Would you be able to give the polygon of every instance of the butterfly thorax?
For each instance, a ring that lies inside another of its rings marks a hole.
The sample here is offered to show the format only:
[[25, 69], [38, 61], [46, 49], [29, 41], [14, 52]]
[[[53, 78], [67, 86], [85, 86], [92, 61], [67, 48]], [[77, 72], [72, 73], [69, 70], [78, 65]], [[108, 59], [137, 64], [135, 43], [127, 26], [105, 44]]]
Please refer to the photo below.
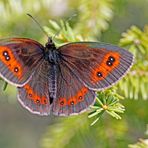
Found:
[[57, 50], [49, 50], [48, 53], [48, 62], [52, 64], [56, 64], [57, 65], [58, 64], [60, 60], [59, 53]]
[[59, 56], [59, 52], [56, 47], [51, 38], [49, 38], [48, 41], [45, 46], [44, 52], [44, 56], [45, 60], [47, 60], [49, 63], [54, 64], [58, 64], [60, 59]]

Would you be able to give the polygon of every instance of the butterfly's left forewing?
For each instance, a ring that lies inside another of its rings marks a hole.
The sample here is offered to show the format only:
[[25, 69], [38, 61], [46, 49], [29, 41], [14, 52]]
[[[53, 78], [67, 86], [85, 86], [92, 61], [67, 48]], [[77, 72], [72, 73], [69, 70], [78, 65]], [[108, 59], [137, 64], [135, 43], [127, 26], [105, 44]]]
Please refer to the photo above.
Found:
[[125, 75], [130, 68], [133, 62], [133, 56], [130, 52], [119, 47], [107, 44], [104, 44], [92, 42], [84, 42], [80, 43], [71, 43], [63, 46], [59, 48], [60, 53], [65, 65], [71, 69], [81, 82], [82, 82], [89, 88], [93, 90], [101, 90], [109, 87], [116, 83], [119, 79]]

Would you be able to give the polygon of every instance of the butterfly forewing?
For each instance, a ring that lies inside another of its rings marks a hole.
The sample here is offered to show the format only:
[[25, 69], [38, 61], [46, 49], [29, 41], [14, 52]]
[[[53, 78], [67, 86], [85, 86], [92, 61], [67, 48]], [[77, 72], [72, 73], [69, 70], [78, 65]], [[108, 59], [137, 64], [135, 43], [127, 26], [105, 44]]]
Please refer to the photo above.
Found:
[[23, 86], [32, 75], [35, 70], [36, 69], [37, 69], [40, 63], [39, 61], [43, 58], [43, 46], [37, 42], [33, 40], [24, 38], [13, 38], [9, 39], [6, 39], [0, 40], [0, 76], [10, 83], [17, 86]]
[[61, 53], [64, 64], [71, 69], [81, 82], [82, 82], [88, 87], [93, 90], [99, 90], [107, 88], [111, 86], [115, 83], [128, 71], [131, 66], [133, 62], [133, 55], [129, 52], [128, 51], [113, 45], [97, 43], [93, 42], [84, 42], [82, 43], [71, 43], [63, 46], [59, 48], [60, 53]]

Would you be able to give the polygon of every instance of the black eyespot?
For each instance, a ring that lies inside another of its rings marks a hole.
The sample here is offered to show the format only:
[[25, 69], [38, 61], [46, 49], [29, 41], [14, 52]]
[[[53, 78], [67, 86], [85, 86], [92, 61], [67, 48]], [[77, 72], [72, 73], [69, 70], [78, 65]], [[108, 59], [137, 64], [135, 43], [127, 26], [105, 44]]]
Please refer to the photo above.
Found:
[[78, 101], [82, 101], [83, 99], [82, 95], [81, 97], [80, 95], [78, 98]]
[[82, 100], [82, 96], [79, 96], [79, 100]]
[[112, 66], [113, 65], [112, 62], [108, 61], [105, 63], [109, 66]]
[[10, 57], [9, 56], [5, 56], [5, 60], [8, 61], [10, 60]]
[[113, 62], [115, 61], [115, 58], [112, 56], [111, 55], [108, 59], [108, 61]]
[[64, 101], [62, 101], [61, 100], [60, 105], [64, 105]]
[[40, 103], [40, 99], [39, 101], [37, 98], [36, 103]]
[[71, 101], [70, 104], [73, 105], [74, 105], [74, 101]]
[[97, 72], [97, 76], [100, 77], [102, 77], [103, 76], [101, 72]]
[[47, 104], [47, 100], [44, 100], [44, 103]]
[[3, 56], [8, 56], [8, 52], [6, 51], [4, 51], [3, 54]]
[[15, 67], [14, 70], [14, 72], [18, 72], [19, 71], [18, 67]]
[[32, 97], [32, 94], [29, 94], [29, 97]]

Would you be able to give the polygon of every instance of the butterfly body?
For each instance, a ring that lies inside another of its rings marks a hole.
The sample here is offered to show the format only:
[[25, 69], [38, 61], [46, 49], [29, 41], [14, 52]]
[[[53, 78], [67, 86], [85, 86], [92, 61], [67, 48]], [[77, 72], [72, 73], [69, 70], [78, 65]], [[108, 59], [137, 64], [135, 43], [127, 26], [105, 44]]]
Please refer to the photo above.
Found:
[[95, 91], [97, 91], [111, 87], [114, 84], [122, 77], [125, 75], [130, 68], [133, 62], [133, 55], [129, 52], [119, 47], [113, 45], [96, 42], [82, 42], [70, 43], [57, 48], [56, 47], [50, 38], [49, 38], [47, 43], [44, 46], [37, 42], [31, 39], [21, 38], [12, 38], [8, 39], [0, 40], [0, 76], [6, 80], [9, 83], [18, 87], [18, 99], [21, 104], [31, 112], [36, 114], [43, 115], [49, 115], [51, 112], [56, 115], [61, 116], [67, 116], [81, 113], [88, 109], [90, 105], [93, 105], [95, 101]]

